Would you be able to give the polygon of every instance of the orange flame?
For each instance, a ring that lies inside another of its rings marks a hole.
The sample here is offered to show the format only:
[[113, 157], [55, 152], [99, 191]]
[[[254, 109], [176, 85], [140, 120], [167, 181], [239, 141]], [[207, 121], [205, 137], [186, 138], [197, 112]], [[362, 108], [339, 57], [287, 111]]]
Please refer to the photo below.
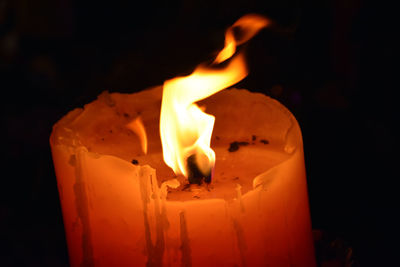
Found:
[[[230, 58], [230, 61], [225, 68], [216, 70], [209, 67], [201, 66], [197, 67], [191, 75], [183, 77], [178, 77], [164, 82], [160, 123], [160, 132], [163, 150], [163, 155], [165, 163], [174, 170], [175, 174], [182, 174], [187, 177], [189, 173], [187, 162], [188, 157], [195, 155], [197, 165], [200, 171], [207, 174], [213, 168], [215, 161], [215, 154], [210, 146], [211, 138], [215, 120], [215, 117], [202, 111], [195, 103], [212, 95], [228, 87], [233, 85], [246, 77], [248, 73], [243, 55], [238, 52], [235, 56], [236, 46], [248, 41], [251, 38], [260, 30], [268, 25], [269, 21], [264, 17], [257, 15], [246, 15], [241, 18], [231, 27], [227, 30], [225, 38], [225, 46], [217, 56], [214, 63], [220, 63]], [[236, 39], [233, 30], [237, 26], [241, 31], [241, 37]]]

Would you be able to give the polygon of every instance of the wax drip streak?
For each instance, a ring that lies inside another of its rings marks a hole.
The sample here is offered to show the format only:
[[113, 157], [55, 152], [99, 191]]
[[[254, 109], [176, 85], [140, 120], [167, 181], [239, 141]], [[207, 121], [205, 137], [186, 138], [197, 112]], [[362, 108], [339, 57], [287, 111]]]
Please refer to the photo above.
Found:
[[152, 199], [154, 199], [154, 212], [156, 220], [156, 245], [155, 247], [156, 257], [162, 259], [165, 247], [164, 234], [164, 228], [165, 226], [163, 218], [160, 211], [160, 199], [159, 188], [157, 182], [157, 181], [154, 169], [150, 175], [152, 190], [153, 194], [152, 195]]
[[235, 189], [237, 194], [237, 200], [239, 201], [240, 205], [241, 212], [244, 213], [245, 211], [245, 210], [242, 198], [242, 194], [241, 190], [242, 186], [239, 184], [238, 183]]
[[181, 266], [186, 267], [190, 267], [192, 266], [191, 257], [191, 253], [190, 242], [188, 233], [187, 229], [187, 225], [186, 216], [184, 211], [183, 210], [180, 214], [180, 228], [181, 248], [182, 255], [181, 262]]
[[[139, 177], [140, 189], [143, 207], [143, 213], [145, 232], [146, 248], [148, 256], [148, 260], [145, 266], [152, 267], [157, 267], [162, 266], [162, 261], [165, 247], [164, 234], [164, 230], [165, 224], [160, 212], [159, 195], [159, 191], [155, 175], [155, 171], [148, 167], [146, 166], [140, 168]], [[156, 241], [154, 246], [151, 237], [149, 217], [149, 205], [152, 204], [152, 199], [154, 199], [154, 214], [156, 221]]]
[[244, 205], [242, 197], [241, 188], [242, 188], [240, 184], [237, 184], [236, 188], [235, 188], [237, 195], [236, 201], [236, 205], [233, 206], [233, 209], [227, 209], [228, 213], [228, 215], [231, 219], [234, 233], [236, 237], [236, 246], [239, 251], [241, 266], [245, 267], [247, 265], [246, 262], [246, 255], [247, 245], [244, 230], [240, 222], [241, 222], [241, 218], [243, 218], [246, 211]]
[[[88, 199], [86, 193], [82, 169], [83, 171], [83, 153], [86, 153], [87, 151], [84, 147], [76, 149], [76, 153], [75, 160], [71, 158], [70, 162], [75, 164], [75, 176], [76, 180], [73, 187], [75, 198], [75, 202], [78, 218], [82, 225], [82, 248], [83, 258], [81, 264], [82, 267], [89, 267], [94, 266], [93, 257], [93, 250], [91, 242], [91, 238], [90, 223], [88, 212]], [[74, 155], [70, 156], [74, 158]]]
[[244, 233], [243, 228], [240, 224], [237, 219], [233, 218], [232, 217], [233, 227], [236, 235], [238, 247], [240, 254], [241, 263], [243, 267], [245, 267], [246, 266], [245, 251], [247, 249], [245, 237]]

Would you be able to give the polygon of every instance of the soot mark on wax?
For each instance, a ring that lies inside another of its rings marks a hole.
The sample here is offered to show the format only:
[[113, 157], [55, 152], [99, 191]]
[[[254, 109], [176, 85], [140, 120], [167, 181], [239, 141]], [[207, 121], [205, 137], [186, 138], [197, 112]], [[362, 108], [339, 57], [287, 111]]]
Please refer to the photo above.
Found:
[[[238, 151], [241, 146], [248, 146], [250, 143], [246, 141], [235, 141], [231, 143], [228, 149], [229, 152], [233, 152]], [[256, 141], [258, 137], [256, 135], [252, 135], [251, 138], [251, 145], [255, 145], [255, 141]], [[269, 144], [269, 141], [266, 139], [260, 139], [259, 142], [265, 145]]]
[[240, 146], [245, 146], [249, 145], [249, 142], [241, 142], [235, 141], [231, 143], [230, 142], [230, 147], [228, 149], [229, 152], [234, 152], [238, 150], [239, 150]]

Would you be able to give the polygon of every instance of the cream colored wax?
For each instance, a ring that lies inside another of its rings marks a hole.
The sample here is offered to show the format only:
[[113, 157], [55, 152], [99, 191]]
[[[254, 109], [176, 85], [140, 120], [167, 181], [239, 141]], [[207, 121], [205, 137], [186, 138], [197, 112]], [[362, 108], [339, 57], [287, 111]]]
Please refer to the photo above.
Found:
[[[295, 119], [289, 111], [276, 101], [263, 95], [235, 89], [223, 91], [199, 103], [206, 107], [206, 112], [217, 116], [211, 146], [216, 151], [216, 164], [212, 183], [207, 187], [185, 189], [185, 177], [176, 177], [163, 161], [159, 130], [159, 119], [161, 100], [161, 87], [134, 94], [103, 94], [95, 101], [79, 109], [70, 112], [55, 125], [50, 139], [60, 195], [71, 266], [199, 266], [315, 266], [304, 164], [301, 131]], [[140, 115], [148, 136], [148, 155], [143, 155], [138, 137], [125, 126]], [[233, 152], [228, 151], [230, 144], [235, 141], [249, 143]], [[172, 179], [178, 179], [182, 185], [177, 188], [169, 188]], [[132, 159], [138, 161], [139, 165], [131, 164]]]

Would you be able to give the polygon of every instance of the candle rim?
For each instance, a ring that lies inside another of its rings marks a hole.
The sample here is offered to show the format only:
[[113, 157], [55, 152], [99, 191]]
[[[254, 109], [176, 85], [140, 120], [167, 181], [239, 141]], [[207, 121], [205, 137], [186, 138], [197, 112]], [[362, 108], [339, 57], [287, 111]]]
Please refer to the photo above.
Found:
[[[231, 88], [230, 91], [237, 91], [243, 94], [253, 94], [254, 97], [261, 97], [262, 100], [266, 101], [289, 118], [291, 124], [285, 135], [285, 143], [288, 145], [284, 148], [292, 146], [286, 151], [289, 156], [271, 168], [259, 174], [252, 179], [253, 188], [242, 195], [243, 198], [253, 191], [260, 190], [266, 181], [271, 182], [270, 180], [262, 181], [264, 176], [266, 177], [295, 156], [295, 154], [299, 153], [303, 150], [301, 133], [299, 124], [292, 113], [283, 105], [277, 100], [258, 92], [251, 92], [246, 89]], [[65, 146], [72, 154], [79, 148], [84, 147], [88, 150], [85, 146], [80, 143], [78, 137], [74, 135], [73, 131], [65, 127], [67, 125], [71, 123], [83, 114], [84, 110], [90, 103], [81, 108], [77, 108], [69, 112], [54, 125], [50, 138], [50, 144], [52, 148], [56, 146]], [[124, 161], [131, 168], [139, 168], [147, 165], [141, 165], [135, 166], [125, 159], [114, 155], [104, 154], [92, 151], [86, 151], [93, 157], [112, 157], [116, 159]], [[157, 96], [158, 93], [161, 99], [162, 86], [156, 86], [156, 87], [152, 87], [134, 94], [138, 96], [142, 94], [148, 94], [151, 96]], [[219, 197], [213, 197], [205, 199], [193, 199], [181, 201], [175, 200], [165, 200], [171, 202], [177, 201], [178, 203], [194, 201], [204, 201], [208, 199], [218, 199], [226, 201], [226, 199]], [[63, 134], [67, 134], [72, 140], [60, 140], [58, 137]], [[111, 97], [114, 95], [120, 93], [112, 93], [107, 96], [103, 92], [103, 97]], [[123, 95], [133, 95], [131, 94], [120, 94]], [[149, 167], [153, 169], [150, 165]]]

